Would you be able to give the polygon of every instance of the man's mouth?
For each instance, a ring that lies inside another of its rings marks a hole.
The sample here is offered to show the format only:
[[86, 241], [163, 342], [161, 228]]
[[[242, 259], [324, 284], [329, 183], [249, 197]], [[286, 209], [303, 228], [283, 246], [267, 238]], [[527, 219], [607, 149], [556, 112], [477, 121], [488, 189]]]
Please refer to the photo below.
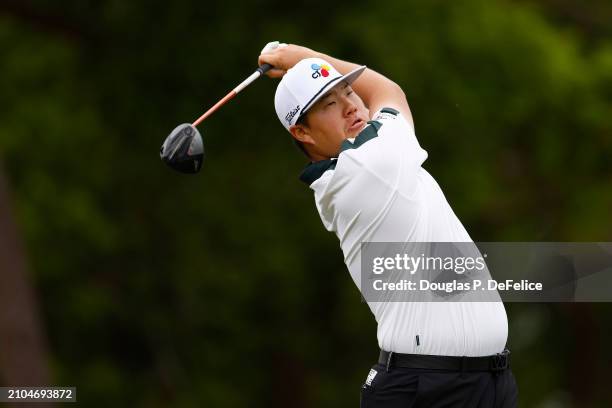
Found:
[[357, 120], [356, 118], [348, 128], [347, 131], [350, 133], [360, 130], [363, 126], [365, 122], [361, 119], [358, 118]]

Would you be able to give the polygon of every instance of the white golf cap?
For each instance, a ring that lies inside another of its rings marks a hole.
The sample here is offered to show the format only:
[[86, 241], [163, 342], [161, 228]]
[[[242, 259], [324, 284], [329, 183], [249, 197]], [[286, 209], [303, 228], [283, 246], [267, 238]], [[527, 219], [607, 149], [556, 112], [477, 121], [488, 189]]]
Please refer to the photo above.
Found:
[[284, 75], [277, 88], [275, 95], [275, 108], [278, 118], [287, 130], [297, 122], [298, 118], [307, 112], [328, 90], [344, 81], [350, 84], [365, 70], [366, 66], [358, 67], [346, 75], [342, 75], [328, 62], [319, 58], [308, 58], [300, 61]]

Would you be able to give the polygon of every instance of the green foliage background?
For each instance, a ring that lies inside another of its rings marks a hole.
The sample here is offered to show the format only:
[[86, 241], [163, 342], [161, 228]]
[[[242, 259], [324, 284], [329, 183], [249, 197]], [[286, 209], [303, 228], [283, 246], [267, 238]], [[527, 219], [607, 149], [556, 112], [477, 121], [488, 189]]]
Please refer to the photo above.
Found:
[[[421, 145], [430, 153], [426, 164], [475, 241], [611, 241], [612, 65], [612, 6], [607, 2], [532, 1], [416, 1], [297, 3], [275, 2], [115, 1], [9, 2], [0, 8], [0, 153], [11, 183], [18, 220], [25, 237], [50, 345], [54, 383], [78, 386], [78, 399], [85, 406], [192, 407], [345, 407], [358, 405], [360, 386], [377, 354], [375, 323], [346, 272], [336, 238], [323, 230], [309, 190], [296, 179], [304, 163], [276, 118], [273, 107], [274, 80], [260, 79], [202, 126], [207, 154], [202, 173], [193, 177], [175, 174], [161, 164], [157, 153], [162, 140], [176, 124], [191, 121], [254, 70], [259, 49], [271, 39], [300, 44], [348, 60], [363, 63], [397, 81], [408, 95]], [[612, 402], [604, 381], [612, 319], [608, 304], [569, 305], [509, 304], [510, 342], [523, 407], [609, 406]]]

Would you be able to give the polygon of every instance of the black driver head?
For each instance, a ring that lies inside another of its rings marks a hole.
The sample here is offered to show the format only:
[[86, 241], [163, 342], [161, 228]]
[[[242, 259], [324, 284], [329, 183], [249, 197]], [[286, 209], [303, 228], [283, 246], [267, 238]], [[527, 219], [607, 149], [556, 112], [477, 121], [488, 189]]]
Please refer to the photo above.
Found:
[[160, 157], [167, 165], [176, 170], [185, 173], [197, 173], [201, 168], [204, 156], [204, 150], [202, 138], [198, 130], [189, 123], [185, 123], [176, 127], [166, 139], [160, 149]]

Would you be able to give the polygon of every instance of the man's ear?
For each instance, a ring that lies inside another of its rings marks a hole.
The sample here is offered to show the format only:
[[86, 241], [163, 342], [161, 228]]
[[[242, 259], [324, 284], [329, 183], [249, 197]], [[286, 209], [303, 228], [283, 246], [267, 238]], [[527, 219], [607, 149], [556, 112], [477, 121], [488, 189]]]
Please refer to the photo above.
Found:
[[307, 144], [315, 144], [314, 140], [311, 136], [308, 128], [301, 124], [298, 124], [290, 126], [289, 130], [293, 138], [302, 143]]

